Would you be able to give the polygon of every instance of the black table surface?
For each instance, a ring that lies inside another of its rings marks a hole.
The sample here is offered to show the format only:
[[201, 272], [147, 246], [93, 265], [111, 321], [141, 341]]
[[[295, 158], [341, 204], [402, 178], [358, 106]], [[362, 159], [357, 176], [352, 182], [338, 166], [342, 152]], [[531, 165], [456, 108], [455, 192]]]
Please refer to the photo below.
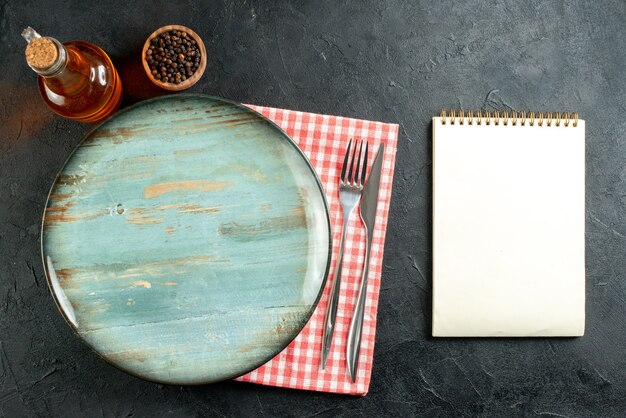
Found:
[[[492, 2], [412, 1], [350, 2], [346, 1], [288, 2], [238, 1], [223, 2], [81, 1], [39, 2], [0, 1], [0, 110], [0, 416], [285, 416], [555, 416], [624, 416], [626, 412], [626, 76], [626, 1], [496, 1]], [[125, 81], [125, 105], [154, 96], [138, 66], [141, 46], [152, 30], [166, 24], [187, 24], [204, 38], [209, 59], [204, 77], [189, 91], [210, 94], [242, 102], [397, 123], [401, 125], [380, 298], [373, 375], [369, 394], [364, 398], [290, 390], [232, 382], [193, 387], [164, 386], [139, 380], [109, 366], [75, 337], [58, 312], [47, 287], [40, 256], [39, 228], [47, 193], [58, 170], [91, 126], [52, 115], [38, 95], [35, 74], [26, 66], [20, 32], [27, 25], [62, 41], [81, 39], [96, 43], [109, 53]], [[576, 111], [586, 120], [586, 335], [580, 338], [490, 339], [435, 339], [431, 337], [431, 118], [443, 107], [454, 109]]]

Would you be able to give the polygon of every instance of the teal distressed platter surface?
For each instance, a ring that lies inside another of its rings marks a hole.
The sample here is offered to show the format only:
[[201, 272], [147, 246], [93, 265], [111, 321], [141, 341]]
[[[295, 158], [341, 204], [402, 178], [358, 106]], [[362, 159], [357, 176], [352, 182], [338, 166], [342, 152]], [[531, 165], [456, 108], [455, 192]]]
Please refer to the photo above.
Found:
[[149, 100], [124, 110], [91, 132], [73, 153], [55, 181], [47, 203], [42, 228], [42, 254], [48, 282], [56, 302], [70, 326], [93, 349], [106, 360], [132, 374], [148, 380], [174, 384], [201, 384], [237, 377], [263, 364], [287, 346], [306, 324], [321, 294], [330, 262], [330, 225], [326, 201], [320, 184], [310, 164], [292, 140], [269, 120], [241, 105], [206, 96], [178, 95]]

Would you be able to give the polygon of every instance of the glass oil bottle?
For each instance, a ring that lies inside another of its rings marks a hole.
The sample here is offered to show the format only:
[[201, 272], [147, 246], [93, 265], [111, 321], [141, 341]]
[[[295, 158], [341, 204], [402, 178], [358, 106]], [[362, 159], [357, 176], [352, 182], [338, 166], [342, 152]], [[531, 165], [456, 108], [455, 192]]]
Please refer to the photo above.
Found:
[[83, 41], [72, 41], [62, 44], [54, 38], [41, 36], [29, 26], [21, 34], [28, 43], [25, 53], [28, 65], [39, 75], [39, 88], [42, 98], [53, 111], [64, 117], [84, 122], [99, 122], [118, 110], [123, 94], [121, 80], [112, 62], [105, 52], [96, 45]]

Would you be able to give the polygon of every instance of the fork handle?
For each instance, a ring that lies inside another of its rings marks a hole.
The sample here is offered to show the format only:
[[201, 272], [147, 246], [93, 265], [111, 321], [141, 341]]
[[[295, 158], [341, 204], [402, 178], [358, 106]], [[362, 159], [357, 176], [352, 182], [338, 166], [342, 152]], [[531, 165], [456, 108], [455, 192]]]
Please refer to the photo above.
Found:
[[356, 381], [362, 333], [366, 297], [367, 293], [369, 267], [370, 255], [371, 239], [368, 234], [368, 241], [366, 246], [366, 250], [364, 268], [360, 285], [359, 292], [352, 319], [350, 324], [346, 350], [347, 368], [353, 383]]
[[323, 329], [322, 350], [321, 370], [324, 370], [332, 342], [336, 320], [341, 279], [342, 265], [346, 233], [350, 216], [352, 212], [344, 213], [344, 223], [342, 233], [339, 256], [336, 266], [336, 272], [329, 299], [329, 304], [327, 308]]

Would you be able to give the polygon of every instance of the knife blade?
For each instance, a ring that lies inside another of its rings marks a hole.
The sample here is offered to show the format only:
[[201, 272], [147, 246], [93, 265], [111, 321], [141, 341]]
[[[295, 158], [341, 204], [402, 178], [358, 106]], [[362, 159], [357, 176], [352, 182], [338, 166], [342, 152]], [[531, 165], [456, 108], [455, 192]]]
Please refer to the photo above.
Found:
[[366, 230], [366, 251], [362, 277], [358, 296], [350, 326], [347, 344], [347, 350], [346, 354], [348, 371], [353, 382], [355, 382], [357, 373], [361, 341], [369, 269], [370, 252], [374, 229], [377, 209], [384, 152], [385, 146], [382, 142], [379, 147], [362, 194], [360, 208], [360, 215]]

